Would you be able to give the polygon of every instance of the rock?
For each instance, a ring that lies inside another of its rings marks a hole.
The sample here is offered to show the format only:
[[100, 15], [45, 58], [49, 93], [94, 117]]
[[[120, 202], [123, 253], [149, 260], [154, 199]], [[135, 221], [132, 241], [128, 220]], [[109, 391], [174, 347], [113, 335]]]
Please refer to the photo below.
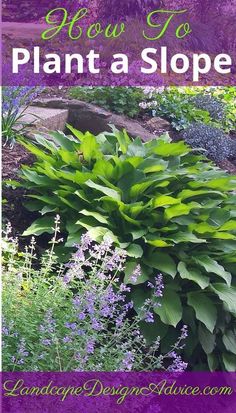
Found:
[[140, 137], [143, 141], [147, 141], [153, 139], [154, 135], [142, 126], [139, 122], [130, 119], [122, 115], [117, 115], [104, 109], [92, 104], [74, 99], [43, 98], [35, 100], [34, 104], [38, 107], [60, 109], [68, 110], [68, 123], [77, 129], [83, 132], [89, 131], [95, 135], [105, 131], [111, 131], [110, 125], [116, 126], [119, 130], [126, 129], [128, 134], [132, 137]]
[[41, 127], [46, 128], [52, 130], [65, 130], [67, 120], [68, 120], [68, 109], [60, 109], [46, 108], [34, 106], [30, 106], [25, 110], [21, 120], [22, 124], [27, 124], [27, 128], [31, 128], [33, 127], [39, 130]]
[[172, 131], [172, 128], [170, 122], [162, 118], [158, 117], [154, 117], [147, 121], [147, 125], [150, 130], [154, 133], [158, 135], [168, 132], [168, 133]]

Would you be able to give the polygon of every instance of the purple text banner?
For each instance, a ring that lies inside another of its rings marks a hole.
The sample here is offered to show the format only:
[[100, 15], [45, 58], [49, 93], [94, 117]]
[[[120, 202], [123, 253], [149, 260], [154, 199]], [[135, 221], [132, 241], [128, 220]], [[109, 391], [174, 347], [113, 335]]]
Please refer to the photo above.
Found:
[[149, 0], [142, 2], [137, 0], [57, 1], [44, 1], [10, 0], [3, 3], [2, 44], [2, 84], [6, 86], [75, 86], [134, 86], [147, 85], [151, 86], [188, 85], [235, 85], [236, 70], [235, 63], [236, 48], [235, 39], [235, 31], [236, 11], [235, 2], [227, 1], [223, 4], [217, 0], [213, 2], [204, 0], [193, 1], [185, 0]]
[[3, 412], [12, 413], [72, 413], [114, 413], [118, 412], [125, 413], [155, 413], [163, 412], [174, 413], [178, 412], [185, 413], [205, 413], [236, 413], [236, 373], [183, 373], [179, 374], [153, 373], [119, 373], [101, 373], [97, 372], [79, 373], [41, 373], [37, 372], [27, 373], [16, 372], [12, 373], [4, 372], [2, 376], [2, 402]]

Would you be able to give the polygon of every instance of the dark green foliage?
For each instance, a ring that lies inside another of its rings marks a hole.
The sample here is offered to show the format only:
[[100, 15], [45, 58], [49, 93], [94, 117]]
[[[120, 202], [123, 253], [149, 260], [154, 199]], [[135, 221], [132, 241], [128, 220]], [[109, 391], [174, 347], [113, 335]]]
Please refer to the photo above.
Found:
[[143, 94], [141, 88], [129, 87], [117, 87], [113, 88], [109, 87], [97, 87], [93, 88], [87, 87], [76, 87], [71, 89], [71, 97], [79, 99], [96, 104], [106, 109], [119, 114], [124, 114], [132, 118], [137, 116], [140, 111], [139, 104], [143, 97]]
[[70, 127], [75, 137], [68, 137], [58, 132], [51, 133], [52, 141], [45, 140], [42, 136], [36, 136], [37, 144], [22, 142], [26, 148], [36, 156], [37, 160], [32, 167], [23, 166], [21, 173], [22, 186], [34, 192], [26, 204], [30, 210], [39, 211], [42, 216], [26, 231], [25, 235], [51, 232], [55, 214], [59, 213], [65, 226], [62, 230], [67, 234], [66, 247], [70, 248], [79, 241], [82, 233], [88, 231], [94, 240], [100, 241], [105, 234], [109, 234], [116, 244], [127, 250], [128, 264], [125, 275], [125, 282], [132, 284], [130, 276], [137, 263], [141, 263], [142, 275], [133, 286], [131, 295], [137, 312], [147, 296], [145, 282], [152, 279], [160, 270], [164, 275], [165, 291], [161, 308], [156, 309], [156, 320], [153, 326], [161, 337], [162, 352], [168, 347], [177, 333], [176, 328], [182, 319], [191, 329], [186, 351], [191, 366], [208, 362], [210, 369], [229, 369], [236, 365], [235, 348], [233, 344], [236, 308], [236, 217], [235, 194], [236, 178], [221, 171], [203, 157], [196, 156], [184, 142], [172, 143], [165, 136], [143, 144], [138, 137], [132, 142], [125, 131], [102, 134], [96, 137], [89, 133], [83, 134]]
[[217, 128], [200, 123], [197, 123], [192, 125], [183, 132], [183, 138], [190, 146], [194, 148], [198, 148], [205, 151], [207, 156], [213, 160], [219, 162], [236, 156], [236, 146], [233, 141], [230, 137], [226, 135], [223, 131]]

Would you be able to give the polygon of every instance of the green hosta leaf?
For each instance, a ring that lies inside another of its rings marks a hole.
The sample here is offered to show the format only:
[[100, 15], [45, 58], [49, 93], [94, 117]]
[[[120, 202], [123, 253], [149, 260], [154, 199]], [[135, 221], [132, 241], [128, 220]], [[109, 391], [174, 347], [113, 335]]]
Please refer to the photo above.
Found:
[[230, 219], [230, 212], [226, 210], [218, 208], [216, 208], [210, 215], [209, 219], [208, 220], [209, 224], [217, 227], [221, 226], [225, 223]]
[[82, 142], [84, 138], [85, 135], [81, 132], [76, 129], [70, 125], [68, 124], [66, 124], [66, 126], [73, 134], [76, 138], [78, 138], [79, 141]]
[[225, 224], [220, 227], [220, 231], [229, 231], [236, 230], [236, 219], [235, 221], [233, 220], [229, 220], [229, 221], [225, 223]]
[[227, 306], [230, 312], [234, 313], [236, 316], [236, 287], [232, 286], [229, 286], [225, 284], [219, 283], [215, 283], [217, 284], [212, 284], [211, 288]]
[[160, 271], [170, 275], [174, 278], [177, 273], [177, 270], [176, 265], [174, 261], [171, 257], [171, 256], [165, 253], [154, 251], [151, 255], [150, 254], [146, 260], [145, 258], [145, 264], [149, 266], [150, 267], [160, 270]]
[[148, 230], [146, 229], [139, 229], [135, 230], [133, 228], [131, 232], [130, 230], [130, 232], [132, 236], [133, 240], [136, 240], [141, 238], [146, 234]]
[[141, 182], [143, 183], [134, 184], [130, 189], [129, 194], [131, 198], [135, 198], [136, 197], [141, 195], [139, 194], [143, 194], [152, 184], [153, 186], [153, 181], [151, 180], [152, 181]]
[[204, 351], [205, 351], [206, 354], [211, 354], [214, 350], [216, 343], [216, 335], [211, 333], [210, 333], [208, 329], [206, 329], [204, 325], [200, 323], [199, 326], [198, 332], [199, 334], [199, 339]]
[[46, 139], [42, 136], [38, 134], [34, 134], [34, 139], [39, 143], [41, 147], [45, 147], [46, 149], [50, 150], [52, 154], [55, 154], [58, 149], [57, 148], [57, 144], [56, 146], [53, 142]]
[[43, 202], [45, 205], [45, 203], [49, 205], [56, 206], [58, 207], [60, 203], [58, 197], [54, 196], [40, 195], [29, 195], [29, 197]]
[[201, 289], [205, 289], [209, 284], [210, 280], [207, 276], [203, 275], [200, 270], [194, 269], [190, 269], [188, 270], [185, 263], [184, 262], [180, 262], [177, 268], [180, 275], [182, 279], [187, 279], [192, 281], [198, 284], [201, 288]]
[[222, 357], [223, 359], [223, 361], [226, 371], [235, 373], [236, 369], [236, 356], [234, 354], [230, 353], [223, 353]]
[[177, 232], [176, 234], [163, 238], [166, 240], [170, 240], [177, 244], [177, 243], [186, 242], [194, 243], [198, 244], [202, 243], [206, 243], [206, 241], [207, 240], [196, 237], [193, 233], [189, 232], [185, 231], [187, 232]]
[[208, 365], [211, 372], [213, 372], [217, 370], [219, 365], [219, 360], [216, 354], [208, 354], [207, 357]]
[[136, 244], [130, 244], [126, 250], [128, 256], [131, 257], [138, 258], [142, 257], [143, 253], [143, 250], [140, 245]]
[[89, 162], [93, 159], [97, 159], [101, 157], [102, 157], [102, 153], [100, 152], [98, 143], [97, 142], [95, 137], [91, 134], [86, 134], [86, 136], [84, 138], [82, 144], [81, 142], [80, 150], [83, 154], [84, 159]]
[[219, 263], [208, 256], [199, 256], [198, 258], [194, 258], [194, 261], [206, 270], [207, 272], [216, 274], [225, 280], [228, 285], [230, 286], [231, 284], [231, 274], [225, 271], [224, 267], [219, 264], [217, 264]]
[[74, 194], [87, 203], [90, 203], [89, 199], [87, 198], [85, 192], [82, 190], [78, 190], [74, 192]]
[[173, 218], [174, 217], [176, 217], [184, 215], [188, 215], [190, 211], [192, 208], [192, 206], [183, 204], [178, 204], [180, 205], [173, 206], [166, 209], [164, 214], [165, 218], [169, 220]]
[[125, 208], [122, 204], [119, 208], [119, 211], [124, 220], [138, 227], [140, 227], [141, 226], [141, 222], [138, 220], [136, 220], [127, 215], [124, 211]]
[[85, 210], [80, 211], [79, 213], [86, 216], [90, 216], [94, 218], [99, 222], [104, 224], [108, 224], [108, 217], [106, 217], [106, 216], [96, 212], [90, 211], [83, 209]]
[[75, 224], [79, 227], [79, 226], [85, 228], [87, 231], [91, 229], [97, 225], [97, 221], [92, 217], [83, 217], [79, 220], [77, 220]]
[[178, 199], [179, 197], [182, 201], [183, 200], [194, 197], [204, 195], [217, 195], [222, 196], [222, 192], [217, 191], [201, 190], [194, 190], [196, 191], [186, 189], [186, 190], [181, 191], [178, 195]]
[[131, 294], [131, 298], [134, 304], [134, 308], [137, 313], [139, 313], [142, 306], [143, 306], [146, 299], [150, 299], [151, 297], [151, 289], [144, 289], [143, 285], [139, 285], [141, 286], [134, 286], [136, 287], [132, 289]]
[[141, 170], [145, 173], [151, 173], [163, 171], [167, 168], [168, 162], [154, 158], [147, 158], [149, 159], [145, 159], [139, 167], [140, 171]]
[[128, 146], [131, 142], [131, 141], [126, 131], [125, 130], [121, 131], [117, 130], [112, 124], [111, 127], [113, 131], [114, 136], [116, 137], [120, 147], [120, 151], [121, 150], [123, 154], [126, 154], [128, 147]]
[[211, 233], [215, 233], [216, 229], [216, 228], [210, 225], [206, 222], [203, 222], [199, 224], [195, 223], [191, 225], [190, 226], [189, 228], [196, 232], [200, 234]]
[[134, 156], [142, 158], [144, 158], [146, 154], [146, 150], [143, 144], [142, 143], [141, 139], [137, 138], [135, 140], [128, 145], [127, 154], [128, 155], [132, 157]]
[[118, 192], [113, 189], [97, 184], [90, 180], [89, 180], [85, 182], [86, 185], [91, 188], [103, 193], [111, 198], [119, 201], [121, 200], [121, 196], [120, 196], [119, 192]]
[[30, 143], [25, 142], [21, 139], [18, 141], [30, 152], [35, 155], [38, 159], [43, 160], [47, 162], [52, 165], [55, 165], [56, 161], [53, 157], [46, 154], [45, 151], [40, 149], [36, 146]]
[[51, 212], [55, 212], [57, 209], [57, 207], [50, 206], [47, 206], [43, 207], [40, 211], [41, 215], [44, 215]]
[[153, 247], [164, 248], [172, 245], [171, 243], [167, 243], [167, 242], [161, 239], [154, 239], [152, 240], [147, 240], [146, 242], [150, 245], [155, 246]]
[[200, 180], [198, 181], [190, 182], [188, 185], [193, 188], [205, 187], [214, 189], [218, 189], [222, 190], [222, 188], [225, 188], [230, 189], [229, 184], [231, 180], [231, 177], [224, 177], [222, 178], [218, 178], [208, 181], [201, 182]]
[[147, 322], [143, 321], [139, 323], [141, 331], [148, 345], [151, 345], [159, 336], [161, 339], [166, 336], [167, 333], [169, 328], [166, 324], [162, 323], [159, 317], [155, 315], [154, 320], [152, 324], [152, 328], [150, 328], [150, 323], [145, 323]]
[[217, 318], [217, 312], [216, 308], [211, 299], [204, 294], [205, 293], [197, 292], [191, 292], [187, 294], [188, 301], [188, 305], [192, 306], [194, 308], [196, 315], [197, 319], [203, 323], [212, 334], [215, 327]]
[[179, 204], [180, 202], [180, 200], [166, 195], [161, 195], [163, 196], [159, 196], [153, 199], [153, 207], [156, 208], [164, 206]]
[[106, 159], [99, 159], [95, 164], [93, 170], [93, 172], [95, 176], [99, 176], [101, 175], [105, 177], [106, 179], [110, 179], [112, 176], [114, 168], [110, 162], [105, 160]]
[[49, 178], [46, 176], [41, 175], [36, 172], [31, 170], [27, 168], [22, 168], [22, 175], [26, 178], [31, 182], [39, 186], [49, 186], [53, 185], [53, 181]]
[[74, 247], [75, 244], [79, 244], [81, 239], [81, 236], [84, 231], [82, 228], [81, 230], [74, 233], [70, 233], [67, 238], [67, 243], [66, 241], [65, 247], [70, 248]]
[[35, 220], [34, 223], [28, 228], [26, 229], [22, 235], [25, 236], [34, 235], [38, 236], [46, 232], [47, 233], [52, 234], [54, 233], [55, 219], [52, 217], [45, 217]]
[[117, 237], [109, 230], [107, 228], [101, 227], [95, 227], [90, 229], [89, 228], [88, 234], [91, 238], [93, 240], [97, 242], [101, 242], [105, 236], [109, 237], [114, 243], [119, 244]]
[[225, 346], [226, 350], [232, 353], [236, 354], [236, 336], [233, 331], [227, 331], [223, 336], [223, 338], [222, 339]]
[[174, 326], [175, 327], [181, 319], [182, 317], [182, 307], [181, 302], [179, 296], [175, 291], [171, 290], [166, 287], [163, 296], [161, 300], [161, 307], [155, 307], [154, 309], [155, 313], [159, 315], [163, 323]]
[[70, 137], [66, 135], [62, 132], [57, 131], [53, 131], [51, 132], [50, 133], [51, 138], [52, 136], [54, 142], [60, 147], [70, 152], [74, 152], [76, 148], [76, 142], [73, 137]]
[[80, 166], [80, 162], [78, 154], [75, 151], [74, 153], [67, 151], [63, 149], [62, 149], [58, 151], [58, 153], [61, 157], [64, 162], [69, 165], [72, 165], [74, 167], [78, 167]]
[[130, 284], [135, 285], [142, 284], [148, 280], [151, 272], [147, 267], [142, 265], [141, 268], [141, 274], [138, 278], [137, 276], [137, 281], [132, 280], [131, 277], [137, 267], [137, 261], [128, 261], [126, 264], [124, 282], [126, 284]]
[[157, 147], [153, 149], [154, 150], [152, 151], [158, 155], [166, 157], [169, 156], [175, 156], [184, 155], [190, 152], [190, 150], [187, 146], [183, 141], [181, 141], [177, 143], [169, 143], [161, 142]]
[[217, 239], [230, 240], [236, 240], [236, 236], [235, 236], [232, 234], [224, 232], [218, 232], [214, 234], [210, 237]]

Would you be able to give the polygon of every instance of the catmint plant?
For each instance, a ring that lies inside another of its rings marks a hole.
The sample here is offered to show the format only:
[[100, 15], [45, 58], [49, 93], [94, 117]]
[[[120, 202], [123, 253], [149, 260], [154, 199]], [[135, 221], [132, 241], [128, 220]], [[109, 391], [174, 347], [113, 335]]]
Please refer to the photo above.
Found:
[[[75, 245], [75, 250], [69, 262], [63, 266], [59, 264], [54, 248], [61, 240], [59, 234], [60, 217], [56, 216], [51, 246], [41, 259], [37, 258], [35, 252], [36, 247], [34, 238], [23, 255], [19, 254], [17, 242], [11, 238], [9, 225], [5, 232], [4, 243], [3, 310], [3, 369], [9, 371], [151, 371], [155, 370], [184, 371], [188, 365], [181, 359], [181, 354], [187, 334], [187, 327], [183, 325], [179, 338], [166, 354], [160, 354], [160, 338], [148, 345], [140, 329], [140, 323], [149, 323], [151, 329], [154, 319], [154, 309], [160, 306], [164, 287], [162, 274], [158, 273], [153, 282], [147, 282], [147, 288], [150, 292], [149, 296], [137, 313], [129, 296], [130, 287], [122, 282], [126, 261], [126, 252], [120, 248], [114, 247], [111, 239], [106, 236], [100, 244], [94, 243], [88, 234], [82, 235], [80, 244]], [[141, 268], [137, 265], [130, 277], [137, 281], [141, 275]], [[13, 248], [8, 247], [13, 244]]]

